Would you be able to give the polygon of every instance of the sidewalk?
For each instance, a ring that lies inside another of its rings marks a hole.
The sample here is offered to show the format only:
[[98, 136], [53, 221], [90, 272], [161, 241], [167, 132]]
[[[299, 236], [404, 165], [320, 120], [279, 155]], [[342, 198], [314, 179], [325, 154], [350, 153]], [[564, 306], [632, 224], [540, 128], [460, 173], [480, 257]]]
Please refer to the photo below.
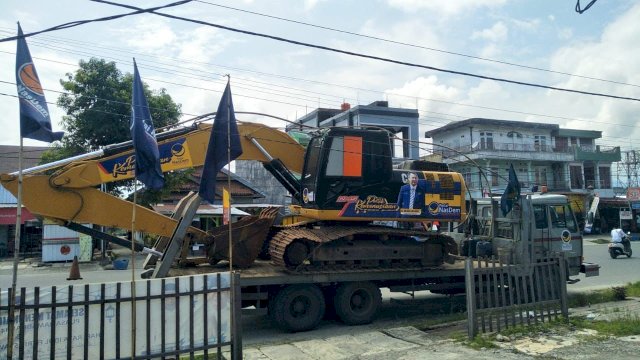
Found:
[[[40, 257], [21, 259], [18, 264], [17, 287], [26, 287], [74, 285], [92, 283], [107, 282], [128, 281], [132, 279], [131, 271], [132, 267], [130, 263], [127, 270], [108, 270], [109, 265], [103, 267], [100, 263], [100, 259], [87, 262], [79, 262], [79, 268], [82, 279], [76, 280], [67, 280], [72, 266], [72, 261], [43, 263]], [[13, 276], [13, 258], [5, 258], [0, 260], [0, 290], [6, 290], [12, 286]], [[135, 254], [135, 273], [136, 279], [141, 279], [140, 274], [142, 271], [142, 265], [147, 256], [143, 254]], [[131, 252], [127, 249], [116, 251], [117, 258], [125, 258], [130, 260], [131, 256]]]
[[[466, 322], [463, 321], [425, 331], [410, 326], [361, 332], [354, 328], [353, 334], [336, 336], [332, 335], [280, 344], [255, 344], [243, 346], [243, 358], [264, 360], [313, 359], [333, 360], [342, 359], [387, 359], [391, 360], [444, 359], [470, 359], [479, 360], [500, 358], [505, 360], [516, 359], [534, 359], [539, 357], [561, 359], [594, 359], [611, 357], [611, 346], [607, 346], [607, 341], [625, 341], [625, 353], [640, 354], [640, 336], [631, 336], [610, 340], [591, 341], [588, 349], [578, 344], [588, 336], [596, 335], [591, 331], [574, 330], [567, 334], [552, 333], [538, 334], [517, 338], [501, 337], [501, 342], [496, 343], [498, 348], [475, 350], [461, 344], [451, 338], [452, 331], [466, 335]], [[623, 301], [599, 304], [589, 307], [570, 309], [570, 316], [585, 316], [591, 320], [606, 320], [628, 317], [640, 317], [640, 298], [629, 298]], [[614, 358], [635, 358], [635, 354], [630, 357], [617, 353], [624, 356]]]

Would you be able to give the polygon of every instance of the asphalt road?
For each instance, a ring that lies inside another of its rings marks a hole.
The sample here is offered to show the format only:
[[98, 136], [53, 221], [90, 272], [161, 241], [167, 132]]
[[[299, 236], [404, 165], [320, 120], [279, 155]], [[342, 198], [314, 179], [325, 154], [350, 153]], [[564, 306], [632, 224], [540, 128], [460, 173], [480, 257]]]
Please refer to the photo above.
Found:
[[621, 256], [616, 259], [611, 259], [608, 252], [607, 244], [597, 244], [590, 241], [600, 238], [608, 240], [608, 235], [603, 235], [599, 236], [587, 236], [584, 242], [584, 261], [600, 264], [600, 276], [585, 278], [583, 274], [578, 277], [581, 281], [572, 285], [568, 285], [568, 291], [585, 291], [627, 284], [627, 283], [640, 281], [640, 242], [636, 241], [631, 243], [634, 254], [630, 259], [625, 256]]

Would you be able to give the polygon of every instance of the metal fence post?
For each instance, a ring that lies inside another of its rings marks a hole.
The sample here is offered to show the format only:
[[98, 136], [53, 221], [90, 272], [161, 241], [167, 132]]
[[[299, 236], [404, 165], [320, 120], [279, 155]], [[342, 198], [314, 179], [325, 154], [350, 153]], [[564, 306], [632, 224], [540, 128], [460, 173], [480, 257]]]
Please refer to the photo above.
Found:
[[242, 360], [242, 335], [241, 312], [242, 308], [241, 303], [241, 298], [240, 275], [238, 272], [232, 272], [231, 277], [232, 281], [232, 285], [231, 289], [233, 302], [231, 309], [232, 309], [231, 317], [232, 315], [232, 337], [231, 352], [233, 360]]
[[470, 257], [465, 260], [465, 282], [466, 294], [467, 316], [468, 320], [467, 322], [468, 332], [468, 336], [471, 341], [474, 338], [477, 332], [476, 307], [476, 303], [475, 280], [473, 269], [473, 261]]

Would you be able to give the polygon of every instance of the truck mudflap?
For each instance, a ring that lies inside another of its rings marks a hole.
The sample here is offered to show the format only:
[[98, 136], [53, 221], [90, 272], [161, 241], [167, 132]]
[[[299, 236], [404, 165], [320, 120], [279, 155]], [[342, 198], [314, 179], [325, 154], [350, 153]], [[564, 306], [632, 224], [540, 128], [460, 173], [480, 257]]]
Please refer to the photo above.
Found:
[[[271, 207], [262, 211], [259, 216], [248, 216], [243, 218], [236, 222], [231, 224], [232, 231], [231, 238], [233, 244], [232, 253], [232, 265], [242, 268], [248, 267], [256, 260], [269, 233], [270, 228], [273, 224], [279, 209], [278, 207]], [[207, 255], [210, 264], [215, 264], [222, 260], [229, 260], [229, 226], [221, 226], [209, 232], [213, 236], [213, 240], [209, 242]]]
[[599, 276], [599, 272], [600, 266], [597, 264], [593, 263], [583, 262], [580, 267], [580, 272], [585, 274], [585, 277], [588, 277]]

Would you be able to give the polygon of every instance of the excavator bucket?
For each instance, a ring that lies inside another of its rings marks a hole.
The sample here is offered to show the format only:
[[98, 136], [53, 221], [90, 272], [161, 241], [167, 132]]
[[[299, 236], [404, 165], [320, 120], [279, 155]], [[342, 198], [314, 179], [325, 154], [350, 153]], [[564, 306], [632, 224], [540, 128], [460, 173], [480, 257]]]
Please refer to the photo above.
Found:
[[[264, 210], [257, 216], [249, 216], [231, 224], [231, 242], [233, 243], [232, 252], [232, 265], [243, 268], [250, 266], [258, 256], [273, 224], [278, 213], [278, 207], [271, 207]], [[225, 225], [214, 229], [210, 234], [213, 238], [208, 245], [208, 255], [209, 263], [213, 265], [222, 260], [229, 260], [229, 226]]]

